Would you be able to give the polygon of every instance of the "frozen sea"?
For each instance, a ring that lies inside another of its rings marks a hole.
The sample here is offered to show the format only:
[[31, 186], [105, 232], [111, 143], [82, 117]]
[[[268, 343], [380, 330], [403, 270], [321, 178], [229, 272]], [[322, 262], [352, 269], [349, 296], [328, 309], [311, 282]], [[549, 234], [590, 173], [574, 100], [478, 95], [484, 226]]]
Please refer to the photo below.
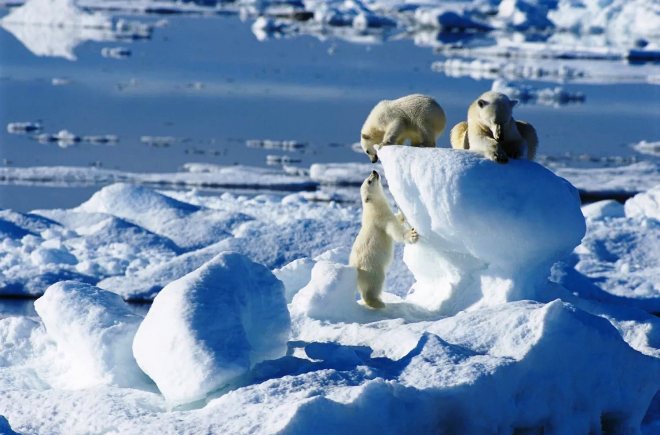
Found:
[[[418, 433], [505, 434], [660, 433], [660, 11], [653, 0], [587, 2], [532, 0], [421, 1], [375, 0], [189, 1], [51, 0], [0, 1], [0, 392], [0, 433], [58, 434], [281, 433]], [[414, 93], [432, 94], [447, 113], [447, 130], [438, 140], [438, 148], [449, 148], [448, 128], [465, 119], [467, 107], [477, 95], [494, 89], [520, 100], [513, 115], [536, 126], [540, 141], [538, 164], [516, 160], [503, 167], [464, 152], [390, 147], [374, 167], [356, 145], [362, 123], [376, 101]], [[385, 310], [373, 311], [357, 300], [355, 270], [345, 264], [360, 223], [359, 184], [375, 168], [382, 174], [386, 192], [421, 235], [417, 245], [398, 245], [385, 284]]]

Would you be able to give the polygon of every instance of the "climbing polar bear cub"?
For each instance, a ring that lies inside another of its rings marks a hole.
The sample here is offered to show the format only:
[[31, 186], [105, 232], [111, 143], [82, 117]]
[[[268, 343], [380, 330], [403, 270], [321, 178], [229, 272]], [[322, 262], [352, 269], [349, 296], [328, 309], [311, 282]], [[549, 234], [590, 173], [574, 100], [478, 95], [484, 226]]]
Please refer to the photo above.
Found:
[[516, 158], [525, 157], [530, 160], [534, 159], [538, 145], [537, 132], [531, 124], [513, 119], [512, 112], [513, 107], [517, 104], [517, 100], [510, 100], [505, 94], [490, 91], [483, 94], [469, 106], [467, 122], [461, 122], [454, 126], [450, 133], [450, 141], [453, 149], [467, 149], [484, 154], [488, 158], [504, 164], [510, 158]]
[[371, 111], [361, 129], [361, 146], [373, 164], [378, 160], [376, 146], [393, 145], [393, 144], [402, 145], [408, 140], [412, 146], [427, 147], [435, 147], [437, 137], [444, 131], [446, 123], [445, 113], [438, 103], [431, 97], [419, 94], [413, 94], [394, 100], [384, 100], [379, 102]]
[[373, 308], [383, 308], [384, 304], [381, 299], [381, 294], [386, 272], [392, 260], [393, 254], [393, 241], [411, 243], [415, 243], [418, 239], [418, 233], [413, 229], [405, 230], [403, 214], [395, 215], [392, 211], [383, 190], [378, 172], [374, 171], [363, 183], [360, 190], [363, 210], [362, 219], [362, 225], [351, 250], [349, 261], [349, 265], [355, 267], [358, 273], [358, 288], [362, 298], [366, 305]]

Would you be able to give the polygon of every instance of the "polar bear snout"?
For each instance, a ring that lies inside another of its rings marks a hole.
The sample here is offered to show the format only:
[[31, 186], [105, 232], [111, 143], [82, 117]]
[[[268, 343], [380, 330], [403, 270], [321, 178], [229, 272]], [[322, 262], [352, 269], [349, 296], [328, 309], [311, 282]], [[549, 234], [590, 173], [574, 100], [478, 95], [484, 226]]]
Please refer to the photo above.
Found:
[[379, 178], [379, 175], [377, 171], [375, 170], [373, 170], [371, 175], [377, 179]]

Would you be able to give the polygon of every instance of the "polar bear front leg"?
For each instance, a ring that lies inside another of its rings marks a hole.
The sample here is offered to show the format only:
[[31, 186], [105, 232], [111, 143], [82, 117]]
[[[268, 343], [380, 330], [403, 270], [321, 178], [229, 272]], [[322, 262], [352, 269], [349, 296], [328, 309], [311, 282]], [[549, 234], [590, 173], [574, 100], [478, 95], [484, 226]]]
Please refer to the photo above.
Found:
[[394, 241], [399, 242], [403, 242], [411, 244], [418, 241], [419, 236], [415, 229], [406, 230], [402, 222], [401, 223], [396, 215], [386, 223], [385, 231]]
[[422, 130], [421, 133], [421, 143], [417, 146], [424, 147], [436, 147], [436, 145], [435, 136], [433, 132], [430, 132], [426, 130]]
[[482, 147], [485, 157], [491, 160], [495, 161], [499, 163], [508, 163], [508, 158], [504, 148], [501, 143], [492, 138], [488, 137], [480, 137]]
[[396, 119], [387, 126], [383, 139], [382, 145], [392, 145], [396, 144], [398, 145], [402, 144], [401, 137], [406, 130], [406, 126], [404, 121], [400, 119]]

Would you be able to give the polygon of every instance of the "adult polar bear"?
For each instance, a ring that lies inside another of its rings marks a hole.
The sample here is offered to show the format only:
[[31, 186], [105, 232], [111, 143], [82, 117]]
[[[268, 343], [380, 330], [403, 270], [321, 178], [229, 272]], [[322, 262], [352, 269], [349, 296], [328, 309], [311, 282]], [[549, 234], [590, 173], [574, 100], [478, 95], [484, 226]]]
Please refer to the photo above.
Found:
[[360, 190], [363, 210], [362, 219], [362, 225], [354, 243], [349, 258], [349, 265], [357, 269], [358, 286], [362, 299], [367, 306], [374, 308], [383, 308], [384, 304], [381, 299], [381, 294], [386, 272], [392, 260], [393, 254], [393, 242], [415, 243], [418, 239], [418, 233], [413, 229], [407, 230], [404, 224], [403, 214], [394, 215], [382, 188], [379, 175], [376, 171], [372, 171], [371, 175], [364, 180]]
[[382, 100], [372, 109], [361, 129], [361, 147], [373, 163], [378, 161], [376, 146], [393, 145], [393, 144], [402, 145], [408, 140], [412, 146], [427, 147], [435, 147], [437, 137], [444, 131], [446, 124], [446, 117], [444, 111], [436, 101], [429, 96], [418, 94], [413, 94], [394, 100]]
[[483, 94], [469, 106], [467, 121], [460, 122], [453, 127], [450, 133], [450, 141], [453, 149], [465, 149], [481, 153], [486, 157], [501, 163], [506, 163], [509, 158], [516, 158], [525, 157], [531, 161], [535, 158], [538, 142], [536, 131], [532, 125], [526, 122], [514, 120], [512, 113], [513, 107], [517, 104], [517, 100], [511, 100], [504, 94], [498, 92], [490, 91]]

